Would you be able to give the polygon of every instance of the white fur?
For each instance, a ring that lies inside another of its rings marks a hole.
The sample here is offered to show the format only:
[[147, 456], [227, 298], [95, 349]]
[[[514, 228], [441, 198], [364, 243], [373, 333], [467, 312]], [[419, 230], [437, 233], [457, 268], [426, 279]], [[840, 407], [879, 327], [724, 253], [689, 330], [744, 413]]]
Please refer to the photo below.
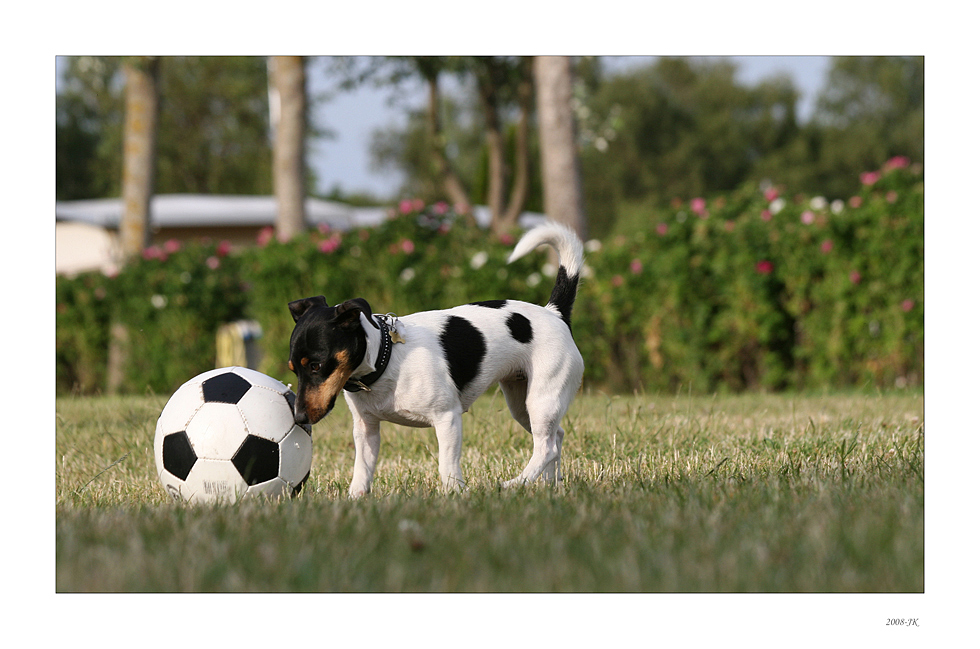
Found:
[[[376, 467], [380, 444], [380, 420], [408, 426], [435, 428], [439, 447], [439, 471], [444, 487], [455, 490], [466, 486], [460, 466], [462, 447], [462, 414], [492, 385], [499, 382], [512, 415], [533, 437], [532, 457], [522, 472], [503, 486], [512, 486], [531, 482], [542, 476], [550, 483], [560, 479], [561, 446], [564, 432], [559, 424], [580, 385], [585, 365], [565, 322], [550, 308], [509, 299], [503, 309], [465, 305], [446, 310], [422, 312], [398, 318], [394, 326], [405, 342], [394, 344], [388, 368], [368, 391], [344, 393], [353, 417], [355, 460], [349, 495], [356, 498], [369, 492]], [[487, 349], [476, 377], [459, 393], [452, 379], [439, 339], [446, 319], [455, 314], [467, 320], [482, 333]], [[529, 231], [516, 245], [511, 261], [545, 242], [556, 247], [570, 277], [578, 274], [582, 264], [582, 244], [570, 230], [552, 222]], [[526, 344], [514, 339], [505, 321], [513, 313], [519, 313], [530, 321], [534, 338]], [[367, 359], [377, 358], [380, 340], [376, 329], [362, 319], [362, 326], [368, 336]]]

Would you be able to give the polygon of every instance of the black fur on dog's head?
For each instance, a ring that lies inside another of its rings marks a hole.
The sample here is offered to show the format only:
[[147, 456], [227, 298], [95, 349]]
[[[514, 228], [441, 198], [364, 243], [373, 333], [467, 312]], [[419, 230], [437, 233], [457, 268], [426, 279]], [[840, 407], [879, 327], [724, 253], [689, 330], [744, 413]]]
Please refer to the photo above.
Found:
[[322, 295], [289, 302], [288, 306], [295, 323], [290, 342], [289, 367], [298, 377], [294, 417], [297, 424], [314, 424], [331, 411], [339, 394], [355, 369], [360, 365], [366, 352], [366, 336], [360, 320], [361, 313], [377, 328], [372, 318], [370, 305], [362, 298], [351, 299], [331, 308]]

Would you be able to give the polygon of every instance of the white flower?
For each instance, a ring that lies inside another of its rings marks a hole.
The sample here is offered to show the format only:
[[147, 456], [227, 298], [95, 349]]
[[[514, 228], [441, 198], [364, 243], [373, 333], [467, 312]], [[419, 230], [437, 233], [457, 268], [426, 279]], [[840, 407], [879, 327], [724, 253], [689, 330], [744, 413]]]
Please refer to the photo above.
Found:
[[166, 296], [156, 294], [151, 297], [151, 303], [155, 308], [160, 309], [164, 308], [167, 304], [168, 300], [167, 300]]
[[822, 210], [827, 207], [827, 203], [826, 199], [822, 196], [816, 196], [811, 199], [810, 204], [811, 209], [816, 210]]
[[592, 253], [601, 250], [602, 244], [599, 240], [595, 239], [590, 239], [584, 246], [586, 251]]
[[477, 270], [481, 268], [488, 260], [489, 256], [487, 252], [483, 251], [478, 251], [471, 259], [470, 264], [473, 269]]
[[399, 279], [404, 283], [411, 281], [415, 276], [415, 272], [413, 268], [407, 266], [400, 274]]
[[541, 275], [538, 273], [533, 273], [527, 277], [526, 282], [529, 287], [533, 287], [538, 285], [542, 279]]
[[786, 204], [785, 200], [781, 196], [772, 201], [769, 207], [770, 211], [773, 215], [777, 214], [784, 208]]
[[844, 202], [840, 199], [835, 199], [831, 204], [831, 211], [835, 214], [840, 214], [843, 210], [844, 206]]
[[544, 276], [551, 277], [555, 277], [557, 274], [557, 269], [552, 263], [547, 263], [542, 266], [542, 271], [541, 271]]

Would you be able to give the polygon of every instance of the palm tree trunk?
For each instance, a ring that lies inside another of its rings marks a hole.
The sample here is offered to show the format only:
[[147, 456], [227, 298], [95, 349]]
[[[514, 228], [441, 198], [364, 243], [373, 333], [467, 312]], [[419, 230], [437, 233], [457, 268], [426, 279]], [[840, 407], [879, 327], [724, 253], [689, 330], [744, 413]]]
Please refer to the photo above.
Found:
[[572, 108], [572, 79], [570, 58], [561, 56], [540, 56], [535, 58], [534, 65], [542, 161], [543, 185], [546, 213], [551, 219], [564, 223], [576, 231], [582, 239], [586, 239], [586, 227], [574, 116]]
[[305, 228], [306, 171], [305, 166], [305, 127], [306, 107], [304, 58], [296, 56], [275, 56], [270, 61], [270, 98], [273, 127], [273, 185], [277, 203], [276, 234], [279, 241], [287, 241]]
[[155, 57], [142, 57], [128, 60], [124, 68], [125, 80], [125, 108], [122, 192], [123, 208], [120, 224], [120, 244], [126, 259], [138, 255], [150, 244], [150, 205], [154, 189], [155, 161], [159, 106], [158, 86], [159, 70], [159, 59]]

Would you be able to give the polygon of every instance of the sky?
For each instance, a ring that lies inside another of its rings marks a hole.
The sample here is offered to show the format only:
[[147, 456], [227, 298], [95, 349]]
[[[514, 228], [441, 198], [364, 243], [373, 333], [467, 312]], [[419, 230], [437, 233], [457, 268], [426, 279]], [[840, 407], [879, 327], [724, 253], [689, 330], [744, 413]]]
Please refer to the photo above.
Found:
[[[317, 176], [317, 193], [327, 193], [337, 186], [345, 193], [368, 193], [380, 198], [389, 197], [396, 192], [403, 179], [398, 173], [371, 171], [369, 148], [372, 134], [377, 129], [406, 123], [406, 107], [419, 108], [426, 102], [425, 88], [420, 84], [405, 84], [395, 104], [390, 103], [394, 92], [388, 88], [377, 88], [366, 84], [356, 91], [335, 94], [331, 99], [318, 105], [314, 118], [320, 126], [329, 129], [333, 134], [332, 139], [321, 139], [313, 145], [308, 161]], [[823, 86], [830, 63], [830, 56], [732, 56], [699, 58], [725, 58], [737, 64], [737, 80], [747, 85], [754, 85], [765, 78], [788, 73], [801, 97], [797, 109], [800, 121], [806, 121], [813, 112], [816, 98]], [[602, 57], [609, 71], [628, 69], [632, 66], [648, 64], [656, 58], [651, 56], [626, 56], [622, 57]], [[328, 76], [319, 73], [315, 63], [307, 79], [313, 91], [325, 90], [332, 84]]]

